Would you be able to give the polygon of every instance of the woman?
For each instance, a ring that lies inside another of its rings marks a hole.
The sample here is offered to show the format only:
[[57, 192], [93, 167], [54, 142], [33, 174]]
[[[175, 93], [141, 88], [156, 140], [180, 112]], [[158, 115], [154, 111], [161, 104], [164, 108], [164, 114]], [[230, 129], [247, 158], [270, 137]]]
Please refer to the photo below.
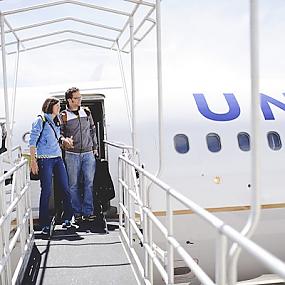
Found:
[[73, 143], [72, 138], [65, 138], [60, 135], [60, 122], [58, 116], [60, 109], [60, 104], [58, 99], [50, 97], [46, 99], [42, 107], [43, 116], [38, 116], [32, 126], [29, 143], [31, 159], [31, 170], [34, 175], [39, 173], [41, 188], [40, 204], [39, 213], [39, 219], [43, 234], [49, 234], [50, 227], [49, 208], [49, 199], [51, 194], [52, 184], [52, 174], [55, 177], [62, 192], [64, 215], [64, 220], [63, 227], [71, 227], [71, 220], [73, 213], [70, 194], [68, 184], [68, 178], [65, 166], [62, 157], [62, 153], [60, 145], [63, 144], [69, 147], [73, 147]]

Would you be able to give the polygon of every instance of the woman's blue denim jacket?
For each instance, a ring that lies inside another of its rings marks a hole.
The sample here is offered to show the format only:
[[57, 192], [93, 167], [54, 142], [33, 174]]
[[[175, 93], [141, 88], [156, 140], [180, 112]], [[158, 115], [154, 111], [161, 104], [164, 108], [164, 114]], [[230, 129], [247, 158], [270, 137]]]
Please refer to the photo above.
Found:
[[[58, 139], [60, 138], [60, 127], [55, 124], [52, 118], [51, 114], [46, 114], [46, 113], [42, 116], [38, 116], [36, 120], [33, 122], [31, 131], [30, 135], [29, 146], [34, 146], [37, 150], [37, 157], [53, 157], [62, 156], [62, 152], [59, 143]], [[43, 124], [43, 116], [46, 121], [42, 132]], [[52, 128], [50, 124], [52, 125], [56, 133], [56, 137]], [[41, 130], [42, 133], [40, 137]]]

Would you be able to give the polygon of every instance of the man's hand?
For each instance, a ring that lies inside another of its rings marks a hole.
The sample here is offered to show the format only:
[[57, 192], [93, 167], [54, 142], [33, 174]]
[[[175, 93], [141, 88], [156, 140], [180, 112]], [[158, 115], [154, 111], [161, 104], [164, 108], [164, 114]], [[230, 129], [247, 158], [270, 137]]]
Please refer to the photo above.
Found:
[[73, 141], [73, 137], [72, 135], [69, 139], [69, 137], [65, 138], [62, 138], [62, 141], [64, 148], [68, 149], [73, 148], [74, 148]]

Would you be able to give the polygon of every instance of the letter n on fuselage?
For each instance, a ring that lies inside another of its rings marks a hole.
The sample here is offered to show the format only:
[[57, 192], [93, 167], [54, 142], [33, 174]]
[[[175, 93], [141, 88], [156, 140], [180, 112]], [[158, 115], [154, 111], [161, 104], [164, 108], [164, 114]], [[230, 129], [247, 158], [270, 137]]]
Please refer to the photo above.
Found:
[[270, 103], [276, 106], [285, 111], [285, 104], [267, 95], [263, 94], [262, 93], [260, 99], [261, 109], [263, 113], [263, 117], [264, 115], [265, 120], [275, 120], [275, 118], [269, 104]]

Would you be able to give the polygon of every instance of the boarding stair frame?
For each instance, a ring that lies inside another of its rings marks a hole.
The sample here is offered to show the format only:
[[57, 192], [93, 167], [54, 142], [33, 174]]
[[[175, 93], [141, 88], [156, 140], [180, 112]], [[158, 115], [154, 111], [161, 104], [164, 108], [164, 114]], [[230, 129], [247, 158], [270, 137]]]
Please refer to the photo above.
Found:
[[[211, 285], [216, 284], [222, 285], [228, 284], [232, 270], [229, 265], [229, 250], [228, 245], [232, 242], [238, 244], [241, 249], [249, 254], [261, 263], [271, 272], [280, 277], [280, 280], [285, 280], [285, 263], [274, 256], [218, 218], [214, 215], [192, 201], [144, 169], [131, 159], [131, 154], [125, 151], [119, 157], [118, 183], [119, 197], [119, 226], [122, 239], [125, 245], [130, 258], [134, 262], [138, 278], [142, 284], [153, 284], [153, 274], [155, 266], [161, 276], [165, 284], [174, 284], [174, 253], [184, 260], [185, 263], [199, 280], [203, 284]], [[217, 234], [215, 253], [215, 280], [212, 280], [203, 269], [199, 266], [195, 260], [183, 247], [177, 240], [173, 233], [173, 210], [172, 205], [174, 201], [180, 203], [187, 209], [192, 211], [216, 230]], [[155, 191], [159, 190], [165, 194], [166, 200], [166, 226], [154, 215], [151, 209], [150, 192], [154, 188], [149, 185], [155, 185]], [[153, 242], [153, 227], [160, 231], [164, 237], [167, 244], [166, 250], [161, 249], [158, 245]], [[144, 263], [142, 263], [134, 246], [134, 237], [138, 238], [144, 250]], [[138, 220], [136, 216], [136, 209], [138, 208], [140, 219]]]
[[[27, 159], [22, 157], [21, 148], [17, 147], [12, 149], [13, 163], [11, 163], [11, 158], [7, 159], [9, 154], [7, 152], [0, 154], [0, 165], [1, 175], [4, 171], [4, 164], [6, 167], [6, 173], [0, 176], [0, 278], [1, 284], [19, 284], [23, 275], [27, 263], [34, 243], [34, 237], [33, 222], [31, 200], [29, 172], [29, 167]], [[4, 185], [8, 179], [11, 183], [6, 186]]]

